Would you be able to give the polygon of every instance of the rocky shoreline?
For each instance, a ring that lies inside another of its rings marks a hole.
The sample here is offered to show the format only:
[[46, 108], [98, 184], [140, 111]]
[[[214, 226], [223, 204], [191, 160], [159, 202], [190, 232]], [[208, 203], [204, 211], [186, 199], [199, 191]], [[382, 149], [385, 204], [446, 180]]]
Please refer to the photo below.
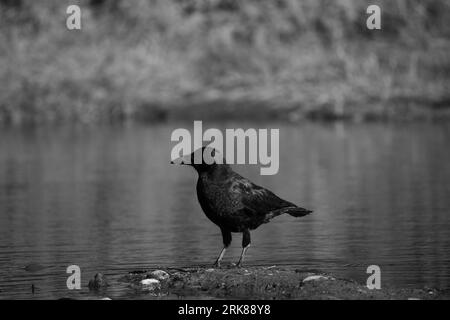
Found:
[[[351, 280], [337, 278], [325, 273], [309, 270], [303, 270], [294, 268], [271, 266], [267, 267], [259, 266], [254, 266], [245, 268], [227, 267], [219, 269], [198, 267], [194, 268], [172, 268], [141, 270], [130, 272], [117, 278], [112, 282], [107, 282], [105, 277], [97, 275], [89, 284], [91, 292], [105, 298], [115, 284], [126, 287], [133, 292], [132, 296], [127, 298], [146, 299], [286, 299], [334, 300], [357, 299], [389, 299], [412, 300], [449, 299], [448, 293], [429, 288], [419, 289], [403, 289], [385, 288], [371, 290], [363, 285]], [[101, 279], [101, 283], [96, 284], [94, 279]]]

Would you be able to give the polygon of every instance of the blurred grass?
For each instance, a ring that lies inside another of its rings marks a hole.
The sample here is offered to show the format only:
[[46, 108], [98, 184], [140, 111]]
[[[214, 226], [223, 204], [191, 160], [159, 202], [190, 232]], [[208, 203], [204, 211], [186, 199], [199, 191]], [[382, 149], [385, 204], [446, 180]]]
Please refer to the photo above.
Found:
[[[374, 119], [450, 119], [450, 3], [445, 0], [399, 0], [395, 1], [343, 0], [246, 0], [138, 0], [132, 1], [72, 0], [22, 1], [0, 0], [0, 123], [70, 122], [104, 122], [128, 119], [159, 120], [174, 117], [277, 117], [295, 120], [304, 118], [369, 120]], [[77, 3], [82, 9], [82, 31], [66, 30], [66, 7]], [[366, 30], [366, 9], [369, 4], [379, 4], [382, 10], [382, 30]]]

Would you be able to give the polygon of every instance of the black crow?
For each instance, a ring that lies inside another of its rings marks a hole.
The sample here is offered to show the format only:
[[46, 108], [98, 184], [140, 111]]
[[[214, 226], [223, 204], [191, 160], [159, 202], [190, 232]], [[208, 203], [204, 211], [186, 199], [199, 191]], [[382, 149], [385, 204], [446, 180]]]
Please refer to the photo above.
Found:
[[[197, 194], [199, 202], [206, 216], [221, 229], [224, 247], [221, 251], [214, 265], [219, 267], [225, 252], [232, 240], [232, 233], [243, 232], [242, 252], [237, 266], [242, 266], [245, 254], [250, 244], [250, 230], [254, 230], [262, 224], [268, 222], [273, 218], [285, 213], [295, 217], [304, 216], [312, 212], [280, 198], [270, 191], [253, 183], [235, 172], [222, 159], [222, 164], [212, 158], [222, 157], [216, 150], [209, 147], [203, 147], [190, 154], [179, 158], [170, 163], [190, 165], [197, 171], [199, 177], [197, 183]], [[199, 160], [195, 163], [196, 154]]]

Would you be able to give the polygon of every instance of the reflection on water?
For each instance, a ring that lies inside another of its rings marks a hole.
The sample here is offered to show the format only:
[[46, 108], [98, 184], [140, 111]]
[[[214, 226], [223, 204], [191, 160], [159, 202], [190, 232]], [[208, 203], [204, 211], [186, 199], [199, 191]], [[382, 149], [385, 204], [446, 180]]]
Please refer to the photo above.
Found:
[[[69, 295], [66, 286], [66, 266], [73, 264], [81, 266], [83, 286], [97, 272], [113, 275], [122, 274], [133, 269], [155, 266], [186, 266], [212, 263], [221, 246], [220, 231], [201, 212], [195, 193], [196, 174], [191, 168], [170, 166], [169, 161], [171, 148], [170, 135], [173, 129], [180, 126], [191, 128], [192, 122], [148, 127], [135, 126], [123, 127], [22, 130], [12, 129], [0, 131], [0, 298], [57, 298]], [[252, 246], [248, 253], [248, 264], [281, 265], [297, 265], [301, 268], [316, 268], [365, 283], [367, 265], [378, 264], [382, 271], [382, 286], [450, 288], [450, 130], [443, 126], [419, 125], [329, 125], [307, 124], [293, 125], [273, 123], [268, 126], [280, 129], [280, 172], [274, 176], [260, 176], [258, 166], [236, 166], [235, 169], [255, 182], [271, 189], [284, 198], [315, 211], [312, 215], [298, 219], [285, 215], [277, 218], [252, 233]], [[225, 258], [225, 263], [237, 260], [240, 250], [240, 235], [235, 235], [232, 248]], [[264, 124], [235, 123], [217, 124], [203, 122], [205, 127], [268, 127]], [[43, 267], [27, 271], [23, 268], [32, 262]], [[109, 292], [110, 296], [123, 297], [121, 292]], [[31, 283], [36, 286], [35, 295], [31, 295]]]

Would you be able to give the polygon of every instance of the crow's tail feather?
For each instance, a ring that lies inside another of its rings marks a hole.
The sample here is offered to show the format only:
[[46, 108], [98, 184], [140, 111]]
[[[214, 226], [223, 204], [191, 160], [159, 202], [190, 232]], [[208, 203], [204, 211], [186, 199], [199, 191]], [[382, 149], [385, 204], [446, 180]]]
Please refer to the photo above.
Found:
[[300, 217], [305, 216], [313, 212], [313, 211], [299, 207], [289, 207], [284, 210], [284, 213], [286, 213], [294, 217]]

